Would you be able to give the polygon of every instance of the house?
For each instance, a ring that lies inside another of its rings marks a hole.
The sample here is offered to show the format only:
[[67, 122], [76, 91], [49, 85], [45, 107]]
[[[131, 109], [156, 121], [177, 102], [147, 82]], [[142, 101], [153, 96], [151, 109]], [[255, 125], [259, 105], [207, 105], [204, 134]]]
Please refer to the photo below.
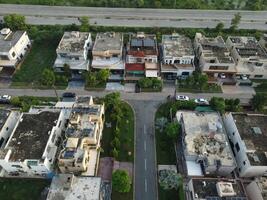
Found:
[[76, 176], [72, 174], [59, 174], [55, 176], [54, 176], [50, 187], [49, 190], [46, 200], [76, 200], [80, 199], [83, 200], [103, 200], [103, 196], [102, 191], [103, 190], [100, 177]]
[[232, 79], [235, 77], [236, 72], [235, 63], [233, 59], [230, 54], [230, 52], [227, 48], [225, 43], [222, 37], [218, 36], [214, 38], [206, 37], [200, 33], [196, 33], [194, 41], [194, 45], [196, 57], [198, 60], [200, 69], [204, 73], [208, 75], [210, 82], [222, 82], [222, 84], [236, 84], [235, 80]]
[[31, 110], [30, 112], [21, 114], [21, 115], [15, 126], [7, 143], [4, 148], [0, 150], [0, 165], [5, 172], [4, 176], [38, 177], [49, 177], [53, 175], [53, 166], [55, 161], [58, 148], [57, 146], [60, 140], [62, 131], [66, 120], [64, 111], [53, 109], [39, 108], [41, 109]]
[[75, 73], [80, 73], [84, 71], [88, 71], [89, 69], [89, 65], [88, 52], [92, 43], [91, 34], [87, 32], [83, 32], [73, 31], [71, 32], [65, 32], [58, 46], [56, 51], [57, 55], [57, 57], [55, 61], [54, 66], [55, 71], [62, 72], [64, 71], [64, 67], [69, 66], [70, 69]]
[[125, 68], [125, 80], [130, 81], [135, 81], [143, 77], [158, 77], [159, 75], [158, 58], [158, 52], [157, 45], [156, 36], [152, 34], [151, 35], [143, 33], [144, 32], [137, 32], [139, 33], [133, 35], [130, 37], [130, 41], [128, 45], [127, 52]]
[[12, 32], [9, 28], [5, 28], [0, 31], [0, 67], [3, 68], [8, 68], [15, 69], [19, 62], [22, 60], [29, 49], [31, 45], [31, 44], [30, 40], [26, 31], [18, 31]]
[[231, 56], [232, 56], [236, 64], [236, 68], [237, 72], [236, 74], [238, 78], [240, 77], [241, 81], [244, 74], [247, 78], [260, 79], [267, 79], [267, 54], [266, 52], [259, 43], [256, 39], [255, 37], [232, 36], [229, 36], [226, 41], [226, 44], [228, 48], [231, 52]]
[[187, 199], [188, 200], [247, 200], [246, 194], [244, 190], [241, 182], [233, 179], [219, 178], [190, 178], [187, 184], [186, 185], [185, 191]]
[[267, 139], [267, 115], [262, 115], [242, 113], [227, 113], [224, 117], [224, 121], [226, 128], [229, 140], [231, 146], [237, 163], [238, 171], [240, 177], [256, 177], [266, 175], [267, 169], [267, 147], [266, 143]]
[[93, 59], [92, 62], [91, 66], [93, 70], [108, 69], [110, 70], [111, 76], [108, 78], [111, 80], [121, 80], [123, 79], [124, 71], [123, 48], [123, 37], [122, 33], [108, 32], [104, 32], [106, 33], [98, 33], [96, 37], [92, 52]]
[[180, 122], [182, 129], [182, 141], [187, 168], [188, 176], [201, 176], [206, 175], [227, 176], [231, 174], [236, 167], [236, 164], [233, 157], [231, 149], [229, 145], [226, 133], [220, 115], [216, 112], [179, 111], [176, 115], [178, 122]]
[[174, 33], [171, 35], [163, 35], [162, 38], [162, 53], [161, 72], [161, 76], [165, 79], [166, 79], [170, 80], [175, 79], [180, 76], [190, 76], [195, 69], [194, 64], [194, 57], [195, 57], [192, 43], [190, 39], [190, 38]]
[[82, 97], [77, 100], [71, 109], [69, 120], [65, 134], [65, 141], [63, 145], [64, 146], [59, 155], [58, 160], [58, 167], [62, 173], [82, 173], [87, 176], [95, 176], [97, 172], [99, 160], [100, 152], [99, 150], [100, 146], [100, 142], [102, 135], [104, 116], [104, 105], [98, 104], [94, 104], [92, 98]]
[[265, 34], [267, 33], [263, 34], [259, 41], [260, 44], [265, 50], [267, 53], [267, 34]]
[[17, 123], [20, 117], [20, 112], [18, 111], [12, 110], [0, 109], [0, 149], [5, 147], [6, 143], [7, 143], [9, 138]]
[[250, 199], [257, 200], [266, 200], [267, 198], [267, 178], [265, 177], [259, 177], [261, 178], [256, 178], [256, 179], [252, 181], [245, 187], [247, 195]]

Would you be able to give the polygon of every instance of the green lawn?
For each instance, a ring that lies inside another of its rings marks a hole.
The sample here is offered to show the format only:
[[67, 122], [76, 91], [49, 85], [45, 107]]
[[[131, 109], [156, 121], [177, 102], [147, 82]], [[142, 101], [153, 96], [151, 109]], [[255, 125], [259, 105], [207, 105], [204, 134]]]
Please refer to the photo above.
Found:
[[260, 83], [260, 85], [259, 85], [254, 88], [257, 93], [267, 93], [267, 80], [263, 79], [252, 79], [251, 81], [255, 83]]
[[181, 85], [177, 87], [177, 92], [181, 92], [196, 93], [222, 93], [222, 91], [221, 86], [219, 86], [216, 84], [209, 84], [208, 86], [201, 90], [192, 86], [187, 86], [183, 85], [183, 86]]
[[120, 193], [113, 190], [112, 191], [112, 198], [110, 199], [115, 200], [132, 200], [133, 198], [133, 187], [132, 185], [131, 191], [128, 193]]
[[11, 86], [18, 87], [34, 87], [39, 85], [39, 80], [40, 82], [42, 72], [45, 68], [52, 67], [54, 62], [56, 58], [56, 47], [55, 43], [47, 43], [45, 42], [41, 43], [37, 42], [39, 43], [33, 43], [33, 45], [29, 53], [26, 57], [26, 58], [20, 67], [16, 72], [13, 77]]
[[38, 200], [40, 197], [41, 193], [46, 186], [47, 188], [50, 184], [50, 181], [46, 180], [38, 179], [10, 179], [1, 178], [0, 181], [0, 199], [3, 200]]

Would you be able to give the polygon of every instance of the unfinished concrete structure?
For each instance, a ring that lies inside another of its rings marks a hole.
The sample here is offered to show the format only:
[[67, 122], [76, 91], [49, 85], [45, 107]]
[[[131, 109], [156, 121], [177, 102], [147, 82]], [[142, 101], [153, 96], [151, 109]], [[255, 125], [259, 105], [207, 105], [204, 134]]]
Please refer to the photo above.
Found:
[[[192, 161], [192, 164], [197, 164], [201, 167], [202, 171], [203, 175], [209, 175], [226, 176], [230, 174], [236, 167], [232, 154], [221, 118], [219, 114], [215, 112], [206, 112], [182, 111], [177, 112], [177, 120], [181, 123], [182, 127], [183, 146], [185, 159], [188, 166]], [[201, 176], [202, 174], [198, 174]]]
[[195, 57], [192, 43], [190, 38], [189, 38], [185, 36], [174, 33], [171, 35], [163, 35], [162, 38], [162, 50], [163, 56], [162, 54], [161, 72], [161, 76], [165, 79], [171, 80], [175, 79], [180, 76], [190, 76], [195, 69], [194, 64], [194, 59]]

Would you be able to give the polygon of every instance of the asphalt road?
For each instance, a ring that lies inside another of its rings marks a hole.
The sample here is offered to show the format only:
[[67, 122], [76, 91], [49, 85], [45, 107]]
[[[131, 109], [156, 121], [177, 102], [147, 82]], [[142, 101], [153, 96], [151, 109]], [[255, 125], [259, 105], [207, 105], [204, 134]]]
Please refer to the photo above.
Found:
[[181, 10], [174, 9], [144, 9], [126, 8], [78, 7], [54, 6], [23, 5], [0, 4], [0, 16], [3, 16], [7, 14], [14, 13], [25, 15], [28, 23], [33, 24], [70, 24], [74, 23], [79, 24], [78, 17], [85, 16], [89, 16], [91, 25], [92, 24], [107, 26], [122, 26], [145, 27], [186, 27], [193, 28], [214, 27], [221, 21], [225, 23], [225, 27], [228, 27], [233, 16], [238, 12], [243, 16], [239, 27], [247, 29], [256, 29], [267, 30], [267, 11], [257, 11], [209, 10], [188, 10], [180, 9]]

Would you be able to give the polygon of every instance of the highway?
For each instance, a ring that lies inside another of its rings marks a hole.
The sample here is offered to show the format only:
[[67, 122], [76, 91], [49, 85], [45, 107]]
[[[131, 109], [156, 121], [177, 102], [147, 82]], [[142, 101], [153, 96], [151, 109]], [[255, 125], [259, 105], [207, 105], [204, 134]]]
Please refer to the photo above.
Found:
[[12, 13], [22, 14], [26, 16], [26, 21], [30, 24], [73, 24], [71, 23], [79, 24], [78, 17], [85, 16], [89, 16], [91, 24], [106, 26], [152, 27], [176, 27], [199, 28], [207, 27], [211, 28], [216, 26], [220, 21], [224, 23], [226, 28], [230, 26], [230, 21], [238, 11], [242, 17], [239, 28], [244, 29], [252, 29], [267, 30], [267, 11], [244, 11], [222, 10], [206, 10], [164, 9], [147, 9], [125, 8], [79, 7], [55, 6], [24, 5], [0, 4], [0, 17]]

